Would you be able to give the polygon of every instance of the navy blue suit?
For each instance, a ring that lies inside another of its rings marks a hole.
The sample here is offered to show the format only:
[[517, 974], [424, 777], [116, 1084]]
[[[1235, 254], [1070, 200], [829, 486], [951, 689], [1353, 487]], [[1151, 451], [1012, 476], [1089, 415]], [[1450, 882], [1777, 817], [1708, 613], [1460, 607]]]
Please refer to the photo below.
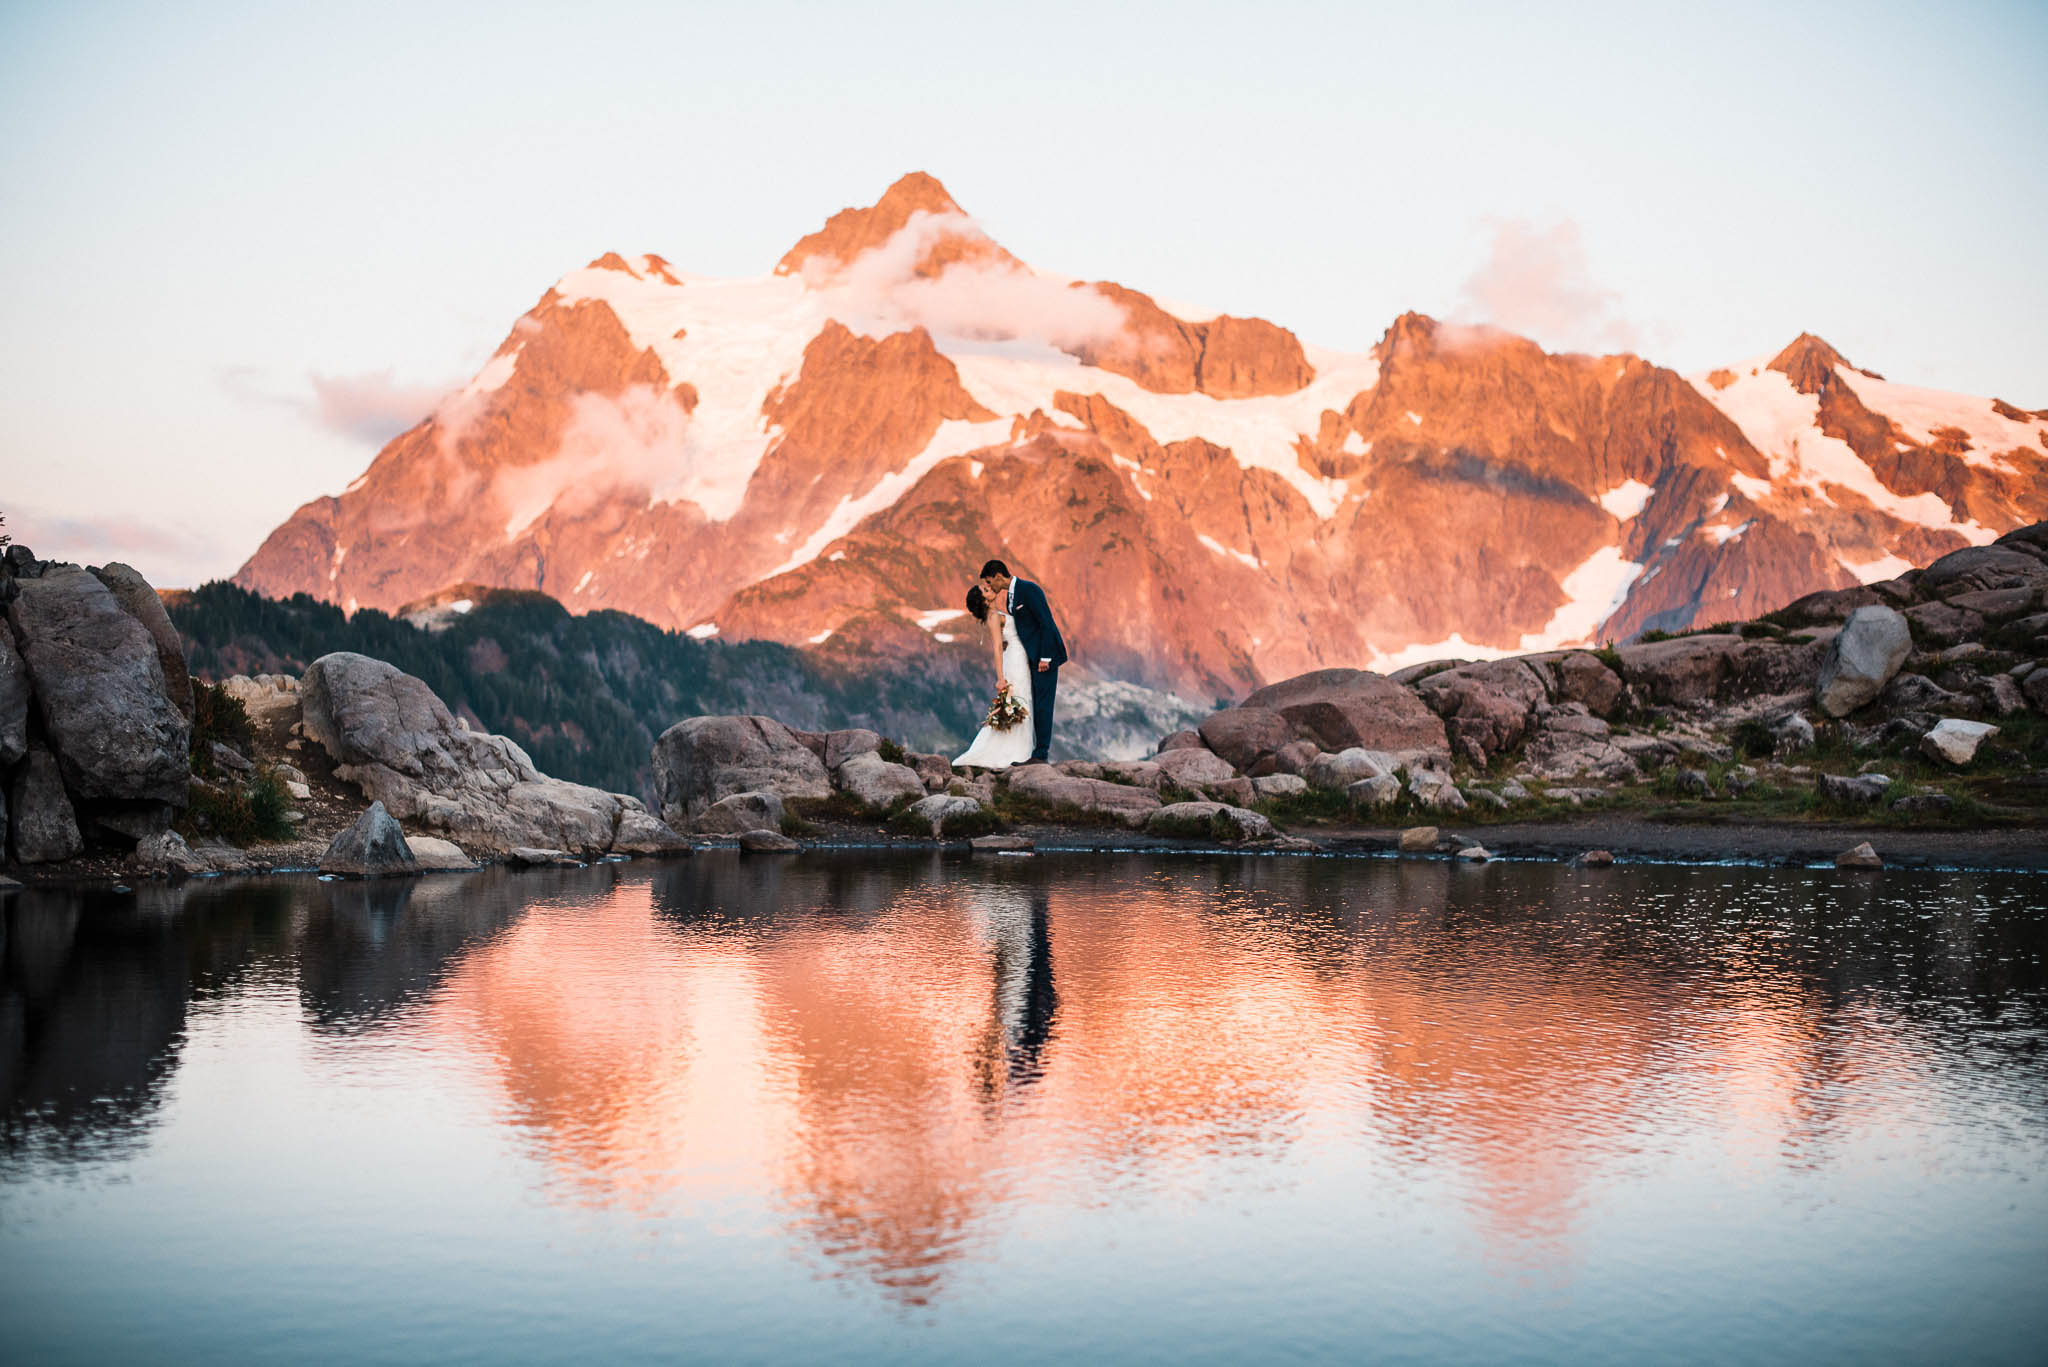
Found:
[[[1025, 649], [1032, 675], [1032, 709], [1034, 728], [1034, 759], [1048, 759], [1059, 667], [1068, 660], [1067, 649], [1042, 588], [1029, 580], [1015, 579], [1009, 593], [1014, 628]], [[1041, 673], [1038, 668], [1040, 660], [1051, 660], [1051, 668]]]

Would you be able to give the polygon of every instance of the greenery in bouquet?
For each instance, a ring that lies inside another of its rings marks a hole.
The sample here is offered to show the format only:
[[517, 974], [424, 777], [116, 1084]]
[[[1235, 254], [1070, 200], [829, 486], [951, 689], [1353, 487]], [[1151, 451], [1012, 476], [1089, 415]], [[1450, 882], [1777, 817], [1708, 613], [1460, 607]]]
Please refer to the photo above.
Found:
[[1025, 706], [1008, 687], [999, 690], [988, 709], [985, 720], [988, 727], [998, 731], [1006, 731], [1020, 723], [1027, 715]]

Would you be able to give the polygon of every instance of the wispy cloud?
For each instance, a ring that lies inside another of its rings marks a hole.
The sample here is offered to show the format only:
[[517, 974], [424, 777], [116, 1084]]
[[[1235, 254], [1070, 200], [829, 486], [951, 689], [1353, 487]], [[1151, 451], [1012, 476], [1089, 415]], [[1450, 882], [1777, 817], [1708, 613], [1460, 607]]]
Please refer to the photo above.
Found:
[[922, 326], [937, 335], [984, 341], [1031, 341], [1068, 349], [1120, 333], [1126, 322], [1122, 307], [1097, 292], [1017, 266], [1002, 257], [956, 260], [934, 275], [918, 275], [918, 267], [933, 246], [946, 238], [985, 236], [971, 218], [956, 213], [935, 214], [916, 212], [888, 241], [859, 255], [850, 263], [814, 258], [805, 266], [805, 281], [826, 295], [832, 315], [854, 330], [872, 334]]
[[100, 516], [66, 516], [17, 505], [0, 508], [6, 515], [6, 532], [42, 559], [99, 565], [118, 560], [131, 562], [157, 587], [189, 586], [221, 559], [221, 546], [213, 533], [115, 514]]
[[269, 386], [262, 372], [252, 367], [240, 366], [223, 369], [218, 376], [222, 388], [234, 398], [252, 405], [276, 407], [293, 411], [318, 427], [376, 448], [426, 418], [458, 385], [413, 383], [399, 380], [391, 369], [348, 375], [308, 374], [304, 393], [279, 392]]
[[1641, 331], [1622, 315], [1619, 295], [1594, 283], [1577, 225], [1567, 219], [1543, 229], [1523, 219], [1497, 222], [1486, 259], [1461, 287], [1459, 320], [1493, 325], [1526, 336], [1553, 349], [1604, 351], [1639, 349]]

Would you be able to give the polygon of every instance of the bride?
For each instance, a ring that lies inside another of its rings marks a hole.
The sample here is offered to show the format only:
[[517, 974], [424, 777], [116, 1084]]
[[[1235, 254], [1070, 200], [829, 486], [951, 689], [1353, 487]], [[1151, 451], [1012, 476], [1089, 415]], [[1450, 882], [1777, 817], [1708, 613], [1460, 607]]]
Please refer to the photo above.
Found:
[[1023, 706], [1025, 714], [1018, 723], [1002, 731], [984, 725], [969, 748], [952, 762], [957, 767], [1006, 768], [1029, 760], [1034, 746], [1031, 712], [1032, 678], [1025, 649], [1001, 601], [991, 601], [978, 585], [968, 591], [966, 602], [969, 612], [985, 626], [1000, 693], [1007, 692]]

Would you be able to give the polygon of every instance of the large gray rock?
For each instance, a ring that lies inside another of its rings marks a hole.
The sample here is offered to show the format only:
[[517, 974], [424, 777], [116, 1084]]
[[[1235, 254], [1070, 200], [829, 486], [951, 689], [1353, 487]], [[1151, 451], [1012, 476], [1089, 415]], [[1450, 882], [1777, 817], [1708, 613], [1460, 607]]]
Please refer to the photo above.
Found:
[[1397, 765], [1389, 755], [1359, 747], [1353, 747], [1334, 753], [1318, 754], [1303, 767], [1299, 776], [1309, 787], [1332, 791], [1343, 790], [1358, 782], [1391, 774]]
[[827, 769], [835, 769], [853, 756], [878, 750], [882, 740], [880, 734], [860, 727], [829, 732], [824, 734], [825, 750], [823, 758]]
[[63, 786], [56, 758], [39, 744], [31, 743], [10, 784], [7, 803], [13, 859], [20, 863], [45, 863], [71, 858], [83, 850], [83, 841], [73, 808]]
[[1430, 810], [1463, 811], [1469, 805], [1448, 774], [1436, 770], [1420, 769], [1412, 772], [1407, 790], [1420, 806]]
[[657, 817], [647, 811], [639, 800], [625, 795], [614, 795], [620, 801], [620, 811], [609, 849], [611, 854], [642, 856], [679, 854], [689, 852], [690, 843]]
[[1231, 842], [1270, 839], [1275, 835], [1270, 820], [1261, 814], [1226, 804], [1212, 801], [1191, 801], [1166, 805], [1147, 815], [1144, 828], [1151, 834], [1184, 836], [1197, 828], [1210, 838]]
[[1353, 747], [1394, 751], [1412, 749], [1448, 752], [1449, 744], [1443, 723], [1412, 691], [1381, 675], [1367, 671], [1340, 668], [1315, 671], [1259, 689], [1244, 700], [1243, 707], [1276, 711], [1324, 750], [1339, 751]]
[[1165, 779], [1183, 788], [1193, 789], [1228, 780], [1236, 775], [1230, 762], [1206, 748], [1188, 747], [1165, 751], [1155, 756], [1153, 760]]
[[1197, 731], [1207, 748], [1247, 775], [1262, 775], [1274, 771], [1276, 752], [1295, 738], [1292, 725], [1277, 712], [1264, 708], [1239, 707], [1220, 710], [1203, 719]]
[[707, 807], [696, 819], [691, 828], [700, 833], [736, 835], [752, 829], [780, 830], [787, 810], [780, 794], [770, 790], [757, 790], [728, 795]]
[[932, 836], [942, 836], [945, 822], [950, 819], [976, 816], [982, 809], [982, 805], [973, 798], [943, 794], [933, 794], [914, 803], [909, 810], [910, 814], [922, 821], [928, 822]]
[[1996, 544], [1988, 546], [1967, 547], [1945, 555], [1923, 570], [1915, 584], [1922, 598], [1947, 599], [1967, 593], [1989, 590], [2039, 586], [2048, 583], [2048, 565], [2012, 545]]
[[672, 825], [687, 825], [718, 799], [740, 792], [770, 790], [784, 798], [828, 798], [834, 790], [822, 758], [779, 721], [763, 716], [702, 716], [679, 721], [658, 737], [653, 750], [653, 766], [661, 814]]
[[1074, 807], [1081, 815], [1111, 819], [1131, 827], [1141, 826], [1148, 815], [1162, 805], [1157, 794], [1147, 789], [1100, 780], [1075, 777], [1060, 773], [1050, 765], [1023, 766], [1005, 772], [1010, 793], [1057, 807]]
[[91, 570], [108, 589], [119, 605], [143, 626], [154, 642], [160, 665], [164, 673], [168, 696], [189, 720], [194, 710], [193, 688], [185, 660], [182, 637], [170, 620], [156, 590], [134, 569], [125, 563], [114, 562]]
[[1277, 773], [1260, 776], [1251, 780], [1255, 793], [1262, 799], [1275, 799], [1299, 796], [1307, 792], [1309, 786], [1305, 779], [1296, 774]]
[[419, 871], [419, 865], [397, 820], [393, 818], [380, 801], [373, 801], [369, 807], [352, 825], [335, 836], [318, 864], [322, 873], [373, 877], [415, 873]]
[[474, 869], [478, 863], [452, 841], [430, 836], [407, 837], [407, 844], [419, 869], [423, 871], [448, 871]]
[[1660, 704], [1694, 704], [1712, 701], [1720, 694], [1732, 671], [1734, 657], [1744, 643], [1739, 635], [1714, 633], [1618, 647], [1617, 653], [1625, 680], [1645, 700]]
[[1385, 774], [1353, 782], [1344, 790], [1353, 806], [1369, 809], [1379, 809], [1393, 806], [1399, 799], [1402, 789], [1400, 781], [1391, 774]]
[[7, 607], [33, 687], [37, 706], [66, 787], [78, 798], [149, 799], [182, 806], [186, 800], [190, 722], [170, 698], [154, 639], [93, 574], [75, 565], [51, 564], [39, 578], [17, 581], [17, 596]]
[[1882, 774], [1841, 775], [1822, 773], [1816, 775], [1816, 790], [1820, 797], [1845, 805], [1868, 805], [1881, 801], [1890, 790], [1891, 778]]
[[1982, 722], [1953, 718], [1941, 719], [1921, 740], [1921, 751], [1929, 757], [1955, 766], [1963, 766], [1971, 762], [1983, 741], [1999, 732], [1999, 727]]
[[1876, 699], [1903, 664], [1912, 649], [1911, 631], [1904, 616], [1892, 608], [1869, 604], [1852, 612], [1823, 658], [1815, 691], [1817, 705], [1831, 717], [1842, 717]]
[[169, 874], [192, 874], [210, 871], [214, 866], [205, 853], [193, 850], [178, 832], [168, 830], [138, 840], [134, 854], [135, 864], [144, 871]]
[[902, 799], [919, 799], [926, 791], [923, 781], [915, 771], [903, 765], [889, 762], [872, 750], [854, 753], [835, 769], [833, 776], [839, 788], [871, 809], [885, 808]]
[[335, 761], [337, 777], [356, 786], [400, 820], [453, 839], [469, 849], [502, 853], [519, 846], [558, 848], [585, 854], [609, 851], [627, 807], [618, 795], [552, 778], [538, 771], [524, 751], [508, 738], [466, 730], [425, 683], [385, 662], [350, 652], [324, 655], [310, 666], [299, 687], [304, 732]]
[[26, 754], [28, 743], [27, 720], [31, 693], [26, 667], [15, 647], [11, 631], [0, 629], [0, 772], [8, 769]]

